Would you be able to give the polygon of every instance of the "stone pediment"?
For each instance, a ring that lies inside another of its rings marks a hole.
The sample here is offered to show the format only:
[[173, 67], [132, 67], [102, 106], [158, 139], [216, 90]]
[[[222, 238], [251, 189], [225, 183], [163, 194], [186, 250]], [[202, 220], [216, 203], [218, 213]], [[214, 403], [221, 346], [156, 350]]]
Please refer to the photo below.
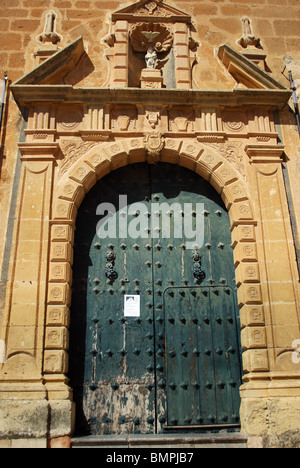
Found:
[[32, 85], [55, 84], [59, 84], [61, 77], [65, 76], [74, 69], [84, 53], [84, 47], [83, 38], [79, 37], [70, 44], [57, 52], [14, 83], [16, 85]]
[[257, 89], [288, 90], [285, 86], [260, 67], [247, 58], [242, 54], [226, 44], [219, 47], [218, 56], [224, 65], [237, 82], [239, 84], [243, 85], [249, 89]]
[[[234, 77], [238, 84], [243, 84], [230, 91], [191, 89], [190, 85], [184, 89], [180, 84], [174, 88], [164, 89], [143, 89], [127, 86], [112, 86], [105, 88], [76, 87], [64, 83], [64, 78], [72, 71], [81, 67], [82, 59], [85, 53], [83, 38], [80, 37], [50, 57], [14, 83], [11, 88], [15, 98], [18, 102], [24, 105], [34, 102], [50, 102], [48, 101], [75, 103], [97, 102], [102, 104], [106, 102], [120, 102], [127, 105], [133, 102], [160, 102], [168, 105], [175, 102], [179, 105], [184, 104], [214, 106], [229, 105], [233, 106], [250, 105], [282, 108], [289, 100], [291, 93], [285, 86], [241, 54], [227, 45], [220, 46], [218, 55], [223, 64]], [[147, 2], [140, 2], [119, 12], [126, 15], [130, 9], [132, 15], [139, 5], [141, 9]], [[158, 1], [154, 3], [160, 7], [166, 5]], [[180, 25], [186, 29], [188, 25]], [[122, 23], [122, 19], [117, 22]]]
[[176, 21], [190, 23], [191, 21], [191, 16], [171, 6], [166, 4], [161, 0], [141, 0], [141, 1], [120, 10], [112, 14], [112, 21], [125, 20], [130, 21], [139, 19], [145, 21], [156, 21], [160, 19], [165, 21]]

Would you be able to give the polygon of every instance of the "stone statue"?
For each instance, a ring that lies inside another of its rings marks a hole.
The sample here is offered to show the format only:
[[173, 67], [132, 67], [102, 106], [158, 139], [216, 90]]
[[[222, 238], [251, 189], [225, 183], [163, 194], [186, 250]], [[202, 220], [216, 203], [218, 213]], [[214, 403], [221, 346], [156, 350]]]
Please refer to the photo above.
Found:
[[148, 49], [145, 59], [147, 67], [147, 69], [155, 69], [157, 60], [157, 54], [152, 45]]
[[142, 31], [142, 35], [148, 40], [149, 44], [149, 45], [145, 59], [146, 63], [148, 69], [155, 69], [157, 60], [157, 53], [154, 48], [153, 43], [154, 39], [161, 34], [159, 33], [161, 32], [146, 31]]

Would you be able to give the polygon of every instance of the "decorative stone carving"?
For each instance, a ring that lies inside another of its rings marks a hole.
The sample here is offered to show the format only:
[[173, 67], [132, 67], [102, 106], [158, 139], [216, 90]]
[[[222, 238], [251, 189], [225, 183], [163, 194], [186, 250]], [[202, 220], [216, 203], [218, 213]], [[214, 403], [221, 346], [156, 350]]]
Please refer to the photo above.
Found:
[[46, 18], [44, 31], [37, 39], [44, 44], [48, 42], [49, 42], [55, 45], [56, 44], [61, 41], [61, 37], [55, 30], [55, 24], [57, 15], [52, 11], [49, 11], [51, 12], [47, 14]]
[[51, 261], [56, 262], [69, 262], [69, 260], [71, 264], [72, 257], [71, 248], [70, 244], [68, 244], [64, 242], [59, 243], [57, 242], [53, 242], [51, 246]]
[[259, 283], [260, 281], [260, 275], [259, 268], [257, 263], [255, 263], [241, 262], [237, 268], [236, 273], [236, 280], [237, 285], [243, 284], [242, 283], [242, 282], [249, 283]]
[[268, 371], [269, 369], [268, 351], [263, 349], [252, 349], [243, 353], [243, 364], [244, 370], [246, 373], [251, 372], [259, 372]]
[[157, 11], [158, 6], [155, 1], [149, 1], [149, 2], [145, 4], [146, 11], [147, 9], [149, 13], [151, 15], [153, 14], [156, 9]]
[[70, 283], [72, 275], [70, 265], [67, 263], [51, 263], [50, 266], [50, 272], [49, 279], [50, 277], [50, 282], [66, 282]]
[[[166, 55], [169, 51], [173, 43], [173, 35], [169, 27], [163, 24], [157, 23], [138, 23], [137, 25], [133, 25], [129, 33], [130, 41], [133, 52], [145, 53], [146, 69], [142, 70], [141, 83], [141, 87], [144, 88], [157, 89], [162, 88], [163, 80], [160, 70], [155, 69], [160, 68], [167, 62]], [[162, 59], [158, 58], [161, 54]]]
[[242, 46], [244, 48], [248, 48], [246, 47], [251, 46], [259, 49], [263, 49], [260, 38], [255, 37], [252, 31], [251, 23], [249, 18], [245, 17], [242, 20], [243, 25], [244, 33], [243, 37], [238, 41], [238, 44]]
[[195, 115], [193, 110], [189, 108], [183, 109], [185, 108], [172, 108], [169, 112], [169, 131], [180, 132], [194, 131], [194, 127]]
[[125, 114], [124, 114], [117, 116], [117, 121], [120, 129], [121, 131], [125, 131], [128, 130], [129, 125], [131, 120], [130, 116]]
[[160, 158], [160, 153], [164, 147], [164, 144], [165, 140], [160, 132], [156, 132], [154, 131], [147, 134], [145, 134], [145, 146], [147, 153], [147, 162], [150, 164], [154, 164], [158, 162]]
[[44, 371], [46, 374], [63, 373], [67, 372], [68, 366], [68, 356], [66, 352], [61, 350], [46, 350], [44, 356]]
[[132, 27], [129, 34], [132, 47], [135, 52], [142, 52], [146, 53], [151, 44], [156, 53], [168, 52], [172, 46], [173, 40], [173, 35], [169, 27], [163, 24], [157, 23], [139, 23]]
[[241, 325], [243, 329], [247, 326], [264, 326], [265, 324], [264, 313], [264, 309], [262, 305], [258, 305], [254, 306], [250, 305], [245, 305], [241, 310], [240, 317], [241, 315]]
[[240, 112], [225, 112], [223, 116], [224, 125], [227, 130], [231, 132], [237, 132], [235, 133], [241, 132], [244, 130], [247, 124], [246, 116]]
[[179, 19], [187, 23], [191, 23], [191, 16], [171, 6], [165, 2], [161, 0], [141, 0], [136, 3], [117, 11], [112, 15], [112, 21], [123, 20], [128, 20], [132, 22], [135, 18], [142, 18], [146, 21], [153, 21], [154, 18], [166, 19], [170, 22], [170, 19]]
[[215, 143], [207, 143], [207, 145], [214, 148], [237, 169], [244, 178], [246, 178], [246, 172], [244, 162], [243, 144], [236, 142], [231, 142], [223, 144]]
[[46, 349], [64, 349], [67, 347], [69, 339], [69, 334], [67, 329], [63, 327], [48, 327], [46, 331], [46, 335], [45, 342]]
[[155, 129], [156, 127], [159, 123], [160, 111], [155, 108], [147, 108], [149, 109], [145, 111], [145, 115], [146, 119], [149, 123], [152, 129]]
[[169, 17], [172, 15], [166, 9], [162, 8], [157, 4], [162, 3], [161, 0], [150, 0], [149, 2], [145, 3], [144, 7], [140, 8], [135, 14], [135, 15], [140, 16], [150, 16], [157, 17], [161, 16], [165, 17]]
[[62, 164], [60, 168], [59, 174], [60, 178], [81, 156], [87, 152], [97, 144], [96, 142], [84, 142], [80, 139], [77, 140], [73, 138], [72, 140], [61, 139], [60, 144], [61, 149], [65, 159]]
[[130, 107], [123, 107], [121, 108], [117, 108], [113, 109], [111, 113], [112, 119], [112, 129], [121, 131], [135, 130], [136, 128], [137, 112], [136, 108]]
[[265, 328], [263, 327], [255, 327], [257, 328], [251, 327], [249, 327], [242, 330], [243, 348], [243, 349], [247, 349], [264, 348], [267, 346], [266, 333]]
[[68, 326], [69, 324], [69, 317], [70, 313], [68, 308], [65, 306], [58, 305], [56, 306], [48, 306], [47, 313], [47, 325], [50, 326]]
[[62, 241], [63, 242], [67, 242], [72, 240], [72, 233], [70, 227], [65, 225], [56, 225], [52, 226], [52, 238], [53, 242], [58, 242]]
[[81, 111], [76, 109], [77, 110], [71, 109], [64, 109], [59, 112], [57, 116], [57, 120], [58, 130], [63, 131], [72, 131], [77, 128], [81, 124], [83, 117], [83, 115]]

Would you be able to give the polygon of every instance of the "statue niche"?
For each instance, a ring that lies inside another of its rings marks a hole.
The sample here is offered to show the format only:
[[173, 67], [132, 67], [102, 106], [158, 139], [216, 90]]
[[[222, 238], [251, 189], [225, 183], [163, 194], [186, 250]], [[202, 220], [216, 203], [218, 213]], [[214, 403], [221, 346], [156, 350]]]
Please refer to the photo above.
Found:
[[173, 35], [169, 27], [165, 25], [156, 23], [139, 23], [131, 28], [129, 35], [130, 39], [129, 56], [129, 87], [139, 87], [142, 71], [147, 68], [149, 70], [160, 70], [163, 77], [164, 87], [171, 88], [175, 87], [174, 77], [175, 73], [174, 66]]

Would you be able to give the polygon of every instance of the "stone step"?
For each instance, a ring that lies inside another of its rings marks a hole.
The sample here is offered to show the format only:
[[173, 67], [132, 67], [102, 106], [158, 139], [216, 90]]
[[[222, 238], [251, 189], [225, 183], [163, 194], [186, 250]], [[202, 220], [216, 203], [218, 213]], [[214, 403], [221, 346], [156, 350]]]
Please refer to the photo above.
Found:
[[98, 436], [78, 437], [72, 439], [72, 448], [89, 448], [122, 449], [155, 449], [159, 448], [164, 449], [188, 449], [211, 448], [247, 448], [247, 437], [239, 433], [227, 433], [225, 434], [219, 434], [173, 435], [133, 435], [111, 436]]

